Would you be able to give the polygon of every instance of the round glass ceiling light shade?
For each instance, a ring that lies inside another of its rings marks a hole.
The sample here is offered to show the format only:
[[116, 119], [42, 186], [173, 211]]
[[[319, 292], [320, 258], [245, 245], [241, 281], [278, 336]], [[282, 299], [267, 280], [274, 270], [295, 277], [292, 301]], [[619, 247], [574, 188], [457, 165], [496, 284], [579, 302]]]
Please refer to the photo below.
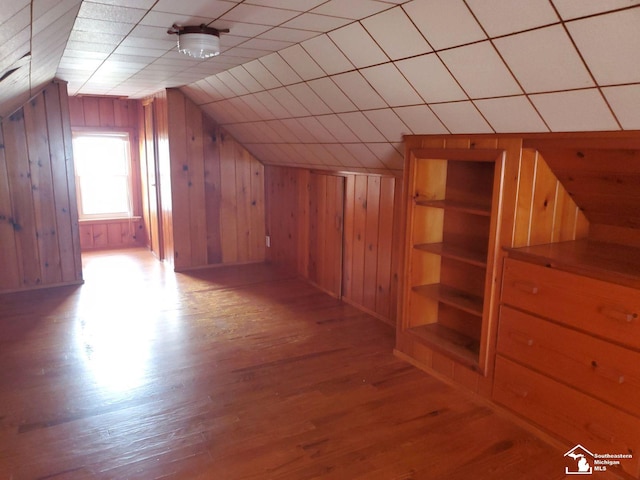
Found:
[[209, 58], [218, 55], [220, 52], [220, 40], [218, 35], [211, 33], [198, 32], [194, 33], [180, 33], [178, 36], [178, 50], [182, 53], [195, 58]]

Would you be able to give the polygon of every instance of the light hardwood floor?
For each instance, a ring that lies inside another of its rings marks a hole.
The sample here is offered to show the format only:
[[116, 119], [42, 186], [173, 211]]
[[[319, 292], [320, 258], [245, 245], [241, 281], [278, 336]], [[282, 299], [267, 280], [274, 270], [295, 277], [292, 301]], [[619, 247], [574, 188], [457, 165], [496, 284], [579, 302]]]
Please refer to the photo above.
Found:
[[562, 454], [470, 398], [394, 357], [392, 327], [336, 300], [296, 278], [265, 265], [203, 270], [190, 274], [173, 274], [143, 250], [84, 254], [85, 285], [0, 296], [0, 479], [291, 479], [461, 479], [563, 479], [564, 461]]

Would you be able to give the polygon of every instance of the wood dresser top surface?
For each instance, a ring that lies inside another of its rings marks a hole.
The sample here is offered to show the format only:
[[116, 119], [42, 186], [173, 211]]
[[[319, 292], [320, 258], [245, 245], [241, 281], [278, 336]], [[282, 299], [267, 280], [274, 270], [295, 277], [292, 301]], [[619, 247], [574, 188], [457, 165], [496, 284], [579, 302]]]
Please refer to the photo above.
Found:
[[549, 267], [640, 289], [640, 248], [591, 240], [581, 240], [553, 243], [534, 246], [514, 248], [505, 248], [511, 258], [539, 264]]

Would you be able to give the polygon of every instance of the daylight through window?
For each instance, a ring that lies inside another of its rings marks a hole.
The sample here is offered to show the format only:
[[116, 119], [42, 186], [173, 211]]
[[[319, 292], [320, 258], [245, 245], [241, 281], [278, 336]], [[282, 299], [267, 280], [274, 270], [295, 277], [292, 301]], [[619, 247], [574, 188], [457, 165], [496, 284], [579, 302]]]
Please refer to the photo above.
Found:
[[127, 218], [132, 216], [132, 203], [130, 169], [130, 149], [128, 133], [85, 133], [73, 132], [73, 145], [79, 215], [81, 219], [94, 219]]

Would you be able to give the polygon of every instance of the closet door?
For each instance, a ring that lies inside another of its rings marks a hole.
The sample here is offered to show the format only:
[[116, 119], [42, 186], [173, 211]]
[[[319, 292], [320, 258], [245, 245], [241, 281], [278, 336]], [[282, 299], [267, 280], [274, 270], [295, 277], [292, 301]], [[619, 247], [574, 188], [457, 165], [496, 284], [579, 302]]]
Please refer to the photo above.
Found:
[[309, 279], [322, 289], [339, 299], [342, 294], [343, 231], [345, 180], [342, 176], [313, 173], [310, 174], [309, 208]]

